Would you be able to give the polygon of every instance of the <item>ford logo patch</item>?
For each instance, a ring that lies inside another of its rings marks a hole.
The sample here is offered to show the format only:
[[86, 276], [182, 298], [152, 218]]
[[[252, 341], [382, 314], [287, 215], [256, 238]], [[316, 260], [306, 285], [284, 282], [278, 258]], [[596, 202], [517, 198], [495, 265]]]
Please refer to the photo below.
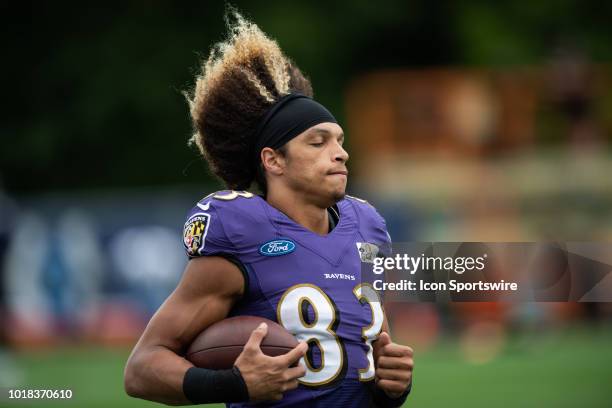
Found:
[[295, 243], [289, 240], [282, 239], [278, 239], [269, 241], [263, 244], [259, 249], [260, 254], [267, 256], [279, 256], [288, 254], [294, 251], [296, 247]]

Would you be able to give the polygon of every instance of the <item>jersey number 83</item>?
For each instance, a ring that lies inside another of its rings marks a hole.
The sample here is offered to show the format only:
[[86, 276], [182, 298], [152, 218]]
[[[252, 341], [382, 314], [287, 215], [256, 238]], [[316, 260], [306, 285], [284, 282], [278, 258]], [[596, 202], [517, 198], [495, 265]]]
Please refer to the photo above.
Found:
[[[339, 321], [339, 311], [334, 303], [322, 289], [315, 285], [306, 283], [293, 286], [286, 290], [278, 303], [277, 310], [277, 320], [285, 329], [294, 334], [299, 341], [305, 341], [311, 348], [315, 343], [321, 354], [321, 363], [316, 369], [307, 354], [300, 362], [306, 366], [306, 374], [298, 381], [304, 385], [312, 387], [321, 386], [335, 381], [345, 370], [346, 360], [343, 343], [335, 331]], [[368, 366], [359, 370], [359, 381], [371, 381], [374, 377], [374, 367], [372, 342], [377, 339], [382, 327], [384, 316], [379, 295], [371, 285], [366, 283], [361, 283], [354, 288], [353, 293], [359, 302], [369, 304], [371, 311], [371, 323], [362, 329], [361, 337], [368, 347], [367, 356]], [[314, 319], [308, 323], [306, 316], [309, 305], [314, 311]]]

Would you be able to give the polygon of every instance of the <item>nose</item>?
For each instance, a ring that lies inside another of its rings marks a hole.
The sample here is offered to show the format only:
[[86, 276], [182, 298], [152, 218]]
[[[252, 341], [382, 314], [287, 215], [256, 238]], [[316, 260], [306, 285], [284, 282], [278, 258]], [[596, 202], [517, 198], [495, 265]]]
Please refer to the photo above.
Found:
[[343, 163], [347, 162], [349, 158], [349, 154], [347, 152], [340, 143], [336, 142], [337, 146], [337, 147], [334, 153], [334, 161], [342, 162]]

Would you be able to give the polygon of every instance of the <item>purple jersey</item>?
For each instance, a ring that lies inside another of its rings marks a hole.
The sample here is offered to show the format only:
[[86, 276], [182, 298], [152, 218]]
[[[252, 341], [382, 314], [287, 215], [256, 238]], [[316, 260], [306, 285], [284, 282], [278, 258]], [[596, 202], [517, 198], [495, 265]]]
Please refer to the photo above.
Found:
[[[367, 406], [370, 402], [369, 388], [374, 378], [374, 369], [371, 344], [380, 332], [384, 317], [379, 296], [370, 284], [374, 256], [390, 254], [390, 239], [383, 219], [369, 203], [349, 196], [337, 203], [339, 222], [327, 236], [321, 236], [298, 224], [258, 196], [247, 192], [221, 191], [203, 198], [190, 212], [184, 230], [184, 243], [189, 257], [220, 255], [236, 259], [242, 264], [245, 277], [245, 295], [230, 312], [230, 316], [244, 315], [261, 316], [279, 323], [300, 340], [309, 343], [309, 350], [301, 362], [306, 366], [306, 375], [299, 380], [299, 387], [284, 394], [283, 400], [262, 405], [287, 406], [327, 406], [331, 404], [345, 406]], [[250, 406], [263, 404], [243, 403], [230, 406]]]

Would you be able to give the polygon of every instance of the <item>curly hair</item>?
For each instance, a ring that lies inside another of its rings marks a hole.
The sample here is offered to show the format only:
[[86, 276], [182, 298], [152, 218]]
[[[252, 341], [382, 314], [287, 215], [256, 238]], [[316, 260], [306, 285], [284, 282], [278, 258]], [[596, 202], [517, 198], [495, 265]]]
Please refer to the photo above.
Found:
[[187, 94], [194, 131], [190, 142], [195, 143], [209, 165], [211, 170], [229, 189], [240, 190], [249, 189], [254, 181], [262, 192], [267, 193], [263, 168], [253, 160], [255, 131], [259, 122], [271, 106], [284, 95], [296, 92], [312, 97], [312, 88], [310, 82], [290, 59], [284, 55], [276, 41], [269, 38], [253, 23], [247, 20], [234, 9], [230, 7], [226, 13], [226, 22], [229, 33], [228, 38], [213, 47], [208, 58], [202, 65], [202, 73], [196, 77], [195, 88], [191, 96]]

